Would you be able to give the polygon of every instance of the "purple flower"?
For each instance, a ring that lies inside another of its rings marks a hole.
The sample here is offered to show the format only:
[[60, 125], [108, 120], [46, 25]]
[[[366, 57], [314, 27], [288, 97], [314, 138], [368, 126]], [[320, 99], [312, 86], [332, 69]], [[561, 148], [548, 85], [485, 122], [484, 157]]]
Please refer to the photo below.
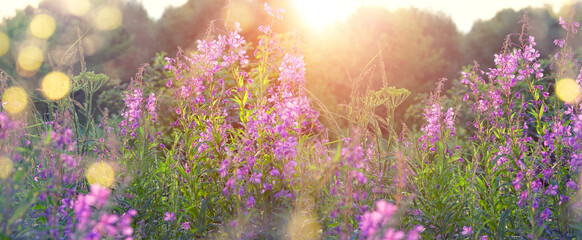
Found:
[[251, 195], [250, 195], [247, 200], [246, 203], [246, 207], [249, 208], [255, 207], [254, 206], [256, 202], [253, 196]]
[[270, 175], [274, 177], [276, 177], [280, 175], [280, 173], [278, 169], [273, 168], [270, 172]]
[[523, 191], [520, 196], [520, 199], [517, 204], [520, 207], [527, 206], [527, 201], [529, 193], [528, 191]]
[[220, 165], [220, 169], [219, 167], [218, 171], [221, 177], [225, 177], [227, 174], [228, 167], [229, 163], [228, 159], [225, 159]]
[[359, 171], [351, 171], [351, 172], [350, 176], [358, 182], [358, 183], [363, 184], [367, 183], [367, 179], [364, 173]]
[[461, 234], [464, 235], [470, 235], [474, 233], [472, 229], [472, 227], [463, 226], [463, 230]]
[[185, 230], [189, 230], [190, 226], [190, 223], [188, 222], [183, 222], [181, 225], [181, 227]]
[[390, 228], [384, 233], [384, 237], [383, 240], [399, 240], [404, 238], [405, 237], [405, 233], [402, 231], [398, 231], [392, 228]]
[[131, 90], [125, 94], [124, 100], [127, 108], [122, 112], [122, 116], [124, 117], [127, 122], [128, 125], [133, 127], [131, 128], [135, 130], [136, 127], [129, 125], [136, 122], [140, 119], [141, 115], [141, 105], [143, 100], [141, 88], [136, 88], [132, 90]]
[[293, 194], [286, 190], [281, 190], [281, 191], [275, 194], [275, 198], [286, 197], [288, 198], [292, 198], [293, 196]]
[[95, 225], [92, 231], [92, 232], [99, 233], [102, 237], [102, 235], [106, 234], [111, 237], [114, 237], [117, 233], [117, 229], [114, 224], [119, 220], [118, 216], [114, 214], [110, 214], [104, 213], [100, 218], [99, 222]]
[[266, 2], [265, 1], [264, 8], [265, 12], [276, 20], [280, 21], [281, 19], [282, 21], [282, 14], [286, 11], [282, 8], [276, 8], [274, 11], [273, 8]]
[[545, 221], [545, 220], [549, 220], [548, 219], [551, 215], [552, 214], [549, 208], [547, 208], [540, 214], [540, 218]]
[[568, 28], [568, 24], [560, 15], [559, 20], [559, 24], [560, 24], [562, 28], [566, 29]]
[[452, 108], [449, 108], [445, 114], [444, 121], [444, 123], [446, 128], [449, 132], [451, 136], [454, 136], [455, 134], [455, 129], [453, 119], [454, 121], [454, 112]]
[[541, 181], [538, 179], [536, 179], [536, 180], [532, 182], [532, 184], [531, 188], [533, 192], [537, 192], [541, 189], [542, 185]]
[[415, 226], [412, 230], [408, 232], [408, 235], [407, 240], [416, 240], [421, 239], [420, 234], [420, 232], [424, 231], [425, 228], [422, 226]]
[[532, 205], [533, 209], [537, 209], [539, 206], [538, 198], [536, 198], [538, 197], [534, 198]]
[[518, 172], [518, 174], [517, 174], [515, 179], [513, 180], [513, 184], [515, 191], [520, 190], [521, 186], [521, 182], [520, 182], [523, 177], [523, 173], [522, 172]]
[[558, 187], [557, 185], [551, 185], [546, 189], [545, 194], [553, 195], [557, 195]]
[[91, 205], [95, 205], [98, 209], [105, 205], [108, 201], [109, 196], [111, 192], [110, 188], [102, 187], [98, 184], [94, 184], [90, 186], [91, 191], [90, 194], [86, 195], [86, 200], [87, 204]]
[[303, 56], [299, 55], [294, 55], [287, 53], [284, 58], [279, 68], [280, 74], [279, 81], [288, 83], [292, 84], [303, 85], [305, 82], [305, 75], [306, 73], [305, 64], [303, 60]]
[[387, 202], [384, 200], [380, 200], [376, 202], [376, 211], [380, 213], [384, 216], [388, 218], [389, 218], [397, 211], [397, 207], [392, 204]]
[[570, 179], [566, 184], [567, 187], [575, 191], [576, 190], [578, 189], [578, 185], [572, 180]]
[[165, 214], [164, 221], [169, 222], [167, 221], [172, 221], [176, 219], [174, 213], [166, 212]]
[[571, 30], [573, 34], [576, 34], [577, 32], [578, 26], [579, 28], [579, 23], [575, 21], [574, 20], [571, 24]]
[[147, 99], [146, 108], [149, 114], [152, 118], [151, 120], [154, 122], [157, 120], [156, 105], [155, 106], [156, 101], [156, 98], [154, 93], [151, 93]]
[[440, 103], [434, 103], [424, 110], [424, 115], [426, 122], [426, 124], [422, 126], [421, 130], [425, 133], [426, 139], [432, 144], [439, 140], [439, 136], [441, 131], [441, 122], [442, 114], [441, 107]]
[[560, 46], [558, 47], [563, 48], [565, 43], [565, 40], [563, 39], [555, 39], [553, 43], [555, 44], [553, 45]]
[[253, 173], [250, 179], [250, 182], [254, 183], [259, 184], [261, 183], [261, 179], [262, 175], [261, 173]]
[[[397, 211], [397, 207], [389, 203], [384, 200], [380, 200], [376, 202], [376, 210], [371, 212], [365, 212], [362, 216], [359, 226], [363, 237], [368, 237], [368, 239], [373, 239], [373, 237], [383, 224], [389, 221], [393, 214]], [[384, 239], [400, 239], [404, 238], [404, 232], [400, 231], [390, 228], [384, 234]], [[425, 228], [420, 227], [415, 228], [411, 234], [414, 235], [419, 235], [417, 234]], [[418, 239], [413, 237], [408, 239]]]
[[270, 33], [271, 29], [269, 25], [262, 25], [258, 27], [258, 30], [263, 33], [266, 34]]

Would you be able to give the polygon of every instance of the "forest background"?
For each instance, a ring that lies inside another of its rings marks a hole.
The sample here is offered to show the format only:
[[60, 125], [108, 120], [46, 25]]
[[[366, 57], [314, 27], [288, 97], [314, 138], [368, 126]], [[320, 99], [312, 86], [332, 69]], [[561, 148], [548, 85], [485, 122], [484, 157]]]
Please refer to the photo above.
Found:
[[[332, 112], [340, 112], [341, 106], [350, 100], [350, 81], [367, 69], [371, 77], [367, 87], [378, 90], [382, 84], [382, 77], [387, 78], [390, 85], [411, 90], [412, 94], [395, 113], [397, 121], [416, 126], [422, 114], [408, 107], [426, 97], [439, 79], [444, 78], [451, 80], [459, 78], [463, 66], [471, 65], [476, 61], [486, 70], [493, 62], [494, 54], [502, 50], [504, 40], [509, 33], [521, 32], [520, 21], [524, 10], [529, 14], [531, 29], [541, 56], [546, 57], [558, 50], [552, 41], [560, 37], [558, 16], [569, 16], [572, 11], [582, 7], [579, 3], [554, 9], [550, 6], [516, 10], [512, 9], [501, 9], [492, 19], [476, 21], [468, 33], [461, 33], [450, 17], [441, 12], [412, 8], [403, 8], [391, 11], [380, 7], [361, 7], [344, 22], [338, 22], [315, 32], [288, 0], [279, 2], [286, 11], [286, 16], [276, 30], [280, 32], [288, 32], [300, 42], [307, 66], [307, 89]], [[36, 8], [29, 6], [0, 21], [0, 33], [9, 39], [0, 45], [0, 68], [13, 77], [30, 93], [39, 88], [40, 79], [71, 55], [71, 46], [80, 40], [83, 48], [87, 70], [106, 74], [110, 79], [94, 102], [102, 109], [107, 108], [111, 114], [118, 114], [122, 107], [122, 93], [140, 66], [148, 62], [151, 73], [146, 78], [161, 78], [165, 56], [173, 57], [179, 47], [187, 51], [195, 49], [197, 40], [203, 37], [212, 27], [225, 25], [224, 19], [240, 22], [243, 30], [241, 34], [247, 41], [257, 44], [259, 35], [258, 24], [268, 20], [268, 15], [263, 12], [263, 1], [231, 0], [190, 0], [181, 6], [166, 8], [160, 19], [155, 21], [150, 17], [141, 3], [133, 0], [90, 0], [91, 6], [116, 6], [112, 16], [106, 17], [112, 26], [104, 29], [95, 26], [98, 10], [83, 14], [71, 14], [66, 0], [42, 0]], [[30, 45], [34, 40], [48, 58], [32, 71], [23, 69], [17, 63], [22, 46]], [[46, 13], [55, 19], [54, 33], [45, 39], [32, 38], [28, 26], [38, 13]], [[576, 53], [581, 52], [579, 39], [571, 39], [571, 45]], [[72, 62], [66, 62], [78, 70], [82, 67], [78, 58], [70, 58]], [[41, 102], [36, 102], [37, 109], [45, 109]], [[453, 81], [447, 81], [445, 87], [450, 87]], [[582, 17], [578, 15], [576, 21], [581, 21]]]

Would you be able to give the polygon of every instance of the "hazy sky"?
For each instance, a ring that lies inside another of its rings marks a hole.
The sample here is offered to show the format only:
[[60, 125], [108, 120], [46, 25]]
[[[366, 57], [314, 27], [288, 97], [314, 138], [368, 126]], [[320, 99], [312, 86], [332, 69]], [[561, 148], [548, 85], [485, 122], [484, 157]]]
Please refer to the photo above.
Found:
[[[517, 10], [528, 5], [537, 6], [542, 6], [545, 4], [553, 4], [556, 11], [559, 6], [568, 0], [455, 0], [293, 0], [301, 10], [303, 8], [304, 15], [309, 21], [313, 22], [316, 28], [320, 28], [334, 21], [343, 19], [362, 5], [379, 5], [386, 6], [390, 9], [413, 6], [423, 9], [427, 9], [435, 11], [441, 11], [451, 16], [461, 31], [468, 32], [474, 21], [478, 19], [489, 19], [493, 17], [497, 11], [506, 8], [513, 8]], [[167, 6], [179, 6], [188, 0], [141, 0], [151, 17], [158, 19], [162, 14], [164, 10]], [[13, 15], [15, 10], [23, 8], [27, 5], [37, 6], [40, 0], [0, 0], [0, 17], [9, 16]]]

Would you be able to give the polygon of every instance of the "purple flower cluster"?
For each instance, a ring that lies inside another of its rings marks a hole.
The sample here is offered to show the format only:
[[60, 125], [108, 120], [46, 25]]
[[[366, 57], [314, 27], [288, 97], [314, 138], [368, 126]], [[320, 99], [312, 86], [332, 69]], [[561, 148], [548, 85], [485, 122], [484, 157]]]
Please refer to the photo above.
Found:
[[111, 193], [110, 189], [95, 184], [91, 186], [91, 192], [85, 195], [83, 194], [78, 195], [73, 204], [74, 213], [77, 221], [76, 228], [76, 237], [86, 239], [101, 239], [107, 237], [117, 239], [132, 240], [133, 230], [131, 226], [132, 217], [134, 217], [137, 213], [135, 210], [131, 209], [126, 213], [121, 216], [114, 214], [110, 214], [104, 211], [108, 202]]
[[[186, 57], [181, 50], [175, 58], [167, 58], [168, 63], [164, 68], [174, 75], [168, 79], [167, 87], [175, 89], [177, 105], [173, 108], [179, 116], [177, 121], [172, 124], [173, 130], [189, 137], [188, 144], [179, 143], [175, 150], [187, 158], [179, 162], [184, 166], [203, 166], [216, 172], [217, 178], [209, 178], [210, 187], [218, 186], [229, 202], [236, 203], [233, 211], [247, 214], [250, 209], [263, 207], [265, 195], [277, 202], [289, 202], [295, 195], [292, 186], [299, 168], [306, 167], [301, 165], [299, 160], [301, 146], [318, 141], [306, 140], [308, 135], [319, 130], [318, 112], [314, 110], [304, 92], [306, 70], [302, 55], [296, 52], [286, 52], [277, 45], [279, 39], [271, 33], [272, 26], [262, 26], [258, 29], [269, 36], [260, 36], [260, 41], [256, 56], [258, 63], [250, 63], [247, 54], [248, 45], [240, 33], [240, 26], [235, 22], [233, 30], [226, 35], [210, 36], [197, 42], [197, 51]], [[266, 3], [265, 8], [276, 21], [284, 11], [278, 8], [273, 9]], [[269, 43], [269, 47], [263, 46], [262, 43]], [[269, 74], [263, 75], [266, 70]]]
[[281, 21], [283, 17], [283, 15], [285, 11], [283, 8], [275, 7], [275, 9], [274, 9], [266, 2], [265, 1], [264, 8], [266, 13], [274, 19], [278, 21]]
[[435, 94], [431, 95], [423, 114], [426, 122], [420, 127], [423, 134], [419, 139], [419, 142], [422, 143], [422, 148], [426, 149], [434, 146], [436, 142], [445, 140], [449, 136], [454, 136], [456, 132], [454, 125], [455, 113], [452, 108], [448, 108], [444, 115], [442, 108], [439, 94], [442, 84], [439, 83]]
[[383, 200], [376, 201], [376, 210], [369, 212], [365, 212], [359, 224], [359, 227], [361, 231], [361, 235], [364, 239], [373, 240], [402, 240], [400, 239], [415, 240], [420, 239], [420, 234], [425, 228], [421, 226], [416, 226], [406, 234], [404, 231], [390, 227], [394, 220], [393, 218], [398, 209], [397, 207]]
[[147, 99], [144, 99], [142, 90], [140, 86], [141, 84], [139, 79], [141, 79], [140, 72], [136, 78], [132, 80], [132, 86], [125, 94], [123, 99], [125, 103], [125, 107], [120, 114], [123, 118], [118, 127], [121, 128], [121, 134], [125, 135], [128, 134], [132, 137], [136, 137], [136, 129], [142, 125], [144, 121], [149, 121], [153, 122], [157, 121], [156, 104], [156, 98], [154, 93], [150, 94]]
[[[483, 160], [481, 167], [490, 169], [492, 175], [498, 174], [508, 187], [503, 189], [504, 198], [514, 202], [519, 208], [515, 215], [529, 216], [534, 212], [536, 226], [531, 227], [560, 228], [556, 222], [557, 214], [569, 200], [569, 196], [578, 188], [574, 180], [582, 163], [579, 153], [579, 144], [577, 128], [582, 129], [580, 118], [577, 114], [577, 107], [566, 103], [563, 110], [558, 107], [551, 108], [555, 103], [545, 88], [545, 80], [534, 38], [523, 32], [519, 37], [519, 44], [506, 42], [506, 48], [499, 54], [495, 54], [495, 67], [485, 72], [474, 67], [472, 71], [463, 73], [462, 83], [470, 88], [470, 92], [465, 96], [464, 101], [469, 100], [469, 93], [473, 95], [472, 111], [475, 116], [475, 136], [471, 138], [477, 146], [484, 147], [491, 158]], [[565, 69], [573, 65], [566, 63], [572, 59], [571, 49], [567, 46], [568, 34], [576, 34], [579, 23], [568, 23], [560, 17], [560, 25], [568, 32], [566, 39], [557, 39], [554, 43], [562, 49], [556, 55], [551, 68], [556, 71], [554, 75], [557, 80], [564, 77]], [[508, 46], [517, 46], [513, 50]], [[462, 232], [469, 233], [468, 228]]]

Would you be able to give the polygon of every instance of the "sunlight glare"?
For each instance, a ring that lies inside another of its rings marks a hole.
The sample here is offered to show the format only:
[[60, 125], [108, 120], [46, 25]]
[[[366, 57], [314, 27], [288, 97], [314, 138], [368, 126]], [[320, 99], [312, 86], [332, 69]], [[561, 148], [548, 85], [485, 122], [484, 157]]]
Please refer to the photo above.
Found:
[[250, 7], [248, 2], [239, 0], [237, 1], [232, 1], [227, 8], [222, 9], [222, 19], [226, 19], [230, 22], [239, 22], [241, 29], [245, 30], [250, 28], [253, 26], [255, 18], [254, 15], [255, 15]]
[[41, 85], [41, 89], [45, 97], [50, 100], [57, 100], [62, 98], [68, 94], [71, 88], [71, 81], [67, 75], [59, 71], [55, 71], [48, 74], [43, 78]]
[[24, 110], [28, 104], [28, 100], [26, 91], [20, 87], [14, 86], [6, 89], [2, 96], [2, 104], [4, 109], [8, 112], [12, 114], [17, 114]]
[[325, 27], [337, 21], [345, 20], [346, 17], [353, 12], [353, 8], [358, 6], [357, 1], [335, 0], [293, 0], [294, 4], [306, 24], [316, 30], [321, 30]]
[[91, 7], [91, 3], [87, 0], [66, 0], [66, 4], [68, 9], [70, 13], [76, 16], [82, 16], [88, 13]]
[[8, 178], [12, 172], [13, 170], [13, 164], [12, 160], [6, 157], [2, 156], [1, 158], [0, 156], [0, 179], [2, 179], [4, 180]]
[[110, 165], [103, 161], [94, 163], [90, 166], [86, 173], [87, 180], [90, 185], [99, 184], [100, 186], [109, 188], [113, 185], [115, 178], [115, 174], [113, 169]]
[[33, 36], [40, 39], [47, 39], [51, 37], [55, 31], [56, 27], [56, 23], [53, 17], [47, 14], [39, 14], [33, 18], [30, 24], [30, 30]]
[[565, 78], [558, 81], [556, 85], [556, 93], [559, 99], [567, 103], [571, 104], [576, 102], [579, 98], [581, 94], [581, 90], [579, 84], [574, 80], [569, 78]]

